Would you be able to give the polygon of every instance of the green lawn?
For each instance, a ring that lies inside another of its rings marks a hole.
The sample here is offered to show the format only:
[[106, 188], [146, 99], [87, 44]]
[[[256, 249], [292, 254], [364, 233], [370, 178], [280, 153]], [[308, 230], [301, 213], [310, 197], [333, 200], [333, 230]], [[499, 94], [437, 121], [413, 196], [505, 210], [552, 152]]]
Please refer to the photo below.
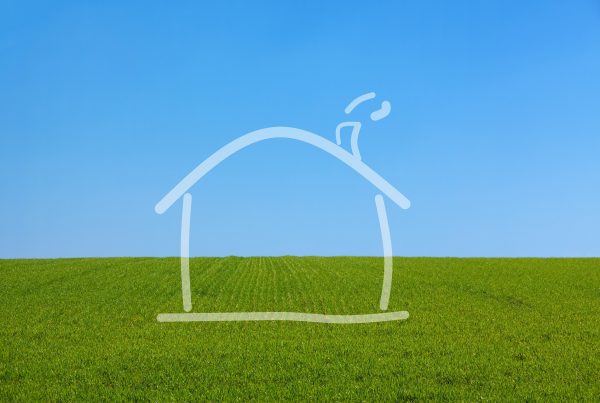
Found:
[[[182, 312], [178, 259], [121, 258], [117, 259], [0, 260], [0, 400], [107, 400], [122, 399], [167, 400], [225, 399], [286, 400], [445, 400], [600, 400], [600, 259], [472, 259], [396, 258], [390, 309], [410, 311], [407, 321], [352, 325], [283, 322], [157, 323], [157, 313]], [[193, 312], [246, 311], [291, 311], [338, 314], [377, 313], [382, 279], [382, 258], [233, 258], [192, 258], [191, 271]]]

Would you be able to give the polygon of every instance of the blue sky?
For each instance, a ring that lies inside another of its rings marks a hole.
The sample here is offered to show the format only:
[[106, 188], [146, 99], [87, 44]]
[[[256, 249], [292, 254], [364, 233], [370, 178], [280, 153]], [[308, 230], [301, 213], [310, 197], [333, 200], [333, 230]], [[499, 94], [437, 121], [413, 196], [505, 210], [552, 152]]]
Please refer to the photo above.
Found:
[[[154, 205], [181, 178], [218, 148], [246, 132], [269, 126], [291, 126], [306, 129], [333, 140], [337, 124], [349, 118], [342, 110], [354, 97], [373, 90], [379, 97], [358, 108], [351, 118], [364, 121], [359, 142], [363, 160], [413, 201], [410, 210], [401, 210], [386, 200], [395, 255], [439, 256], [600, 256], [600, 2], [586, 1], [384, 2], [165, 2], [51, 2], [3, 1], [0, 8], [0, 257], [141, 256], [173, 256], [179, 254], [180, 202], [162, 216], [154, 213]], [[193, 188], [191, 255], [381, 254], [381, 243], [374, 200], [376, 189], [338, 161], [305, 145], [277, 140], [244, 151], [222, 164]], [[379, 122], [369, 122], [368, 115], [383, 99], [392, 102], [392, 115]]]

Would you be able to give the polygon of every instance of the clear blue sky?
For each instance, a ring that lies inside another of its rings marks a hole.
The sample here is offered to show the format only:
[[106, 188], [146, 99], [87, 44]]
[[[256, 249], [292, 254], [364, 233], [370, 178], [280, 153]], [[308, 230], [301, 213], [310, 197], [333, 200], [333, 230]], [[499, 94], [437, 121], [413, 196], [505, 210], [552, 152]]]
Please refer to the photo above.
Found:
[[[360, 139], [362, 159], [412, 200], [411, 210], [401, 210], [387, 201], [394, 251], [398, 255], [461, 256], [600, 256], [600, 3], [596, 1], [502, 1], [474, 2], [213, 2], [49, 2], [2, 1], [0, 14], [0, 257], [146, 256], [179, 254], [180, 203], [160, 217], [153, 210], [155, 203], [190, 170], [224, 144], [249, 131], [270, 126], [295, 126], [334, 139], [335, 125], [347, 119], [342, 110], [354, 97], [371, 90], [392, 103], [392, 115], [380, 122], [368, 122], [368, 113], [377, 107], [373, 100], [352, 117], [365, 122]], [[330, 156], [301, 144], [275, 140], [244, 151], [216, 169], [193, 189], [191, 255], [380, 254], [381, 244], [374, 200], [375, 188]]]

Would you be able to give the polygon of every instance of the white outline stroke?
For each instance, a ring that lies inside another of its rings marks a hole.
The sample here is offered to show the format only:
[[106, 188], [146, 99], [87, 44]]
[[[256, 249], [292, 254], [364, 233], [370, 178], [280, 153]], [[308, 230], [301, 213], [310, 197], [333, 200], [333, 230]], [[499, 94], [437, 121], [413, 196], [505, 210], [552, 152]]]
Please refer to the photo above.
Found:
[[403, 209], [409, 209], [410, 201], [394, 187], [367, 165], [359, 159], [334, 143], [320, 136], [308, 131], [291, 127], [269, 127], [248, 133], [232, 141], [217, 151], [200, 164], [184, 178], [155, 205], [155, 213], [162, 214], [167, 210], [197, 182], [204, 176], [226, 159], [241, 150], [253, 144], [267, 140], [280, 138], [300, 141], [314, 146], [332, 155], [353, 169], [371, 183]]
[[[347, 165], [371, 183], [402, 209], [409, 209], [410, 201], [394, 187], [367, 165], [361, 161], [359, 153], [351, 154], [338, 145], [316, 134], [305, 130], [289, 127], [270, 127], [248, 133], [232, 141], [218, 150], [201, 163], [168, 192], [155, 206], [155, 211], [161, 215], [179, 199], [183, 197], [181, 237], [181, 275], [183, 308], [186, 313], [164, 313], [157, 316], [158, 322], [223, 321], [260, 321], [264, 320], [287, 321], [295, 321], [344, 324], [366, 323], [407, 319], [409, 315], [406, 311], [351, 315], [333, 315], [292, 312], [238, 312], [192, 313], [189, 261], [189, 248], [192, 196], [188, 192], [198, 181], [225, 160], [242, 149], [263, 141], [274, 139], [290, 139], [309, 144], [331, 155]], [[391, 290], [393, 269], [392, 244], [384, 199], [382, 194], [376, 194], [375, 201], [383, 245], [384, 271], [382, 290], [380, 300], [380, 309], [384, 311], [388, 308]], [[355, 103], [372, 98], [370, 93], [356, 99]], [[340, 143], [339, 133], [336, 133], [338, 143]]]
[[183, 307], [186, 312], [190, 312], [192, 308], [191, 297], [190, 275], [189, 268], [189, 245], [190, 231], [191, 209], [192, 198], [191, 194], [186, 193], [183, 198], [182, 220], [181, 233], [181, 273], [182, 291]]
[[385, 205], [382, 195], [379, 194], [375, 196], [375, 200], [381, 232], [383, 246], [384, 268], [384, 277], [381, 296], [380, 299], [380, 310], [386, 310], [388, 308], [391, 291], [393, 268], [393, 258], [391, 238], [390, 233]]
[[226, 321], [294, 321], [324, 323], [349, 324], [382, 322], [387, 321], [404, 320], [409, 317], [409, 313], [405, 311], [399, 311], [397, 312], [391, 312], [372, 314], [344, 315], [335, 315], [289, 312], [232, 312], [210, 313], [181, 313], [159, 314], [156, 319], [160, 322], [191, 322], [198, 321], [203, 322]]

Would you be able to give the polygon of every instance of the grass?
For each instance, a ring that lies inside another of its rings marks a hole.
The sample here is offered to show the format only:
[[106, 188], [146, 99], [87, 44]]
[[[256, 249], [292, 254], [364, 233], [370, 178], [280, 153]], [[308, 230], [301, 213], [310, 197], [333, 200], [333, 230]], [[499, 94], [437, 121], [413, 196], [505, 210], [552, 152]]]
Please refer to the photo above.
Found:
[[[390, 310], [408, 310], [411, 316], [407, 321], [356, 325], [336, 325], [285, 322], [157, 323], [157, 313], [182, 312], [178, 259], [120, 258], [116, 259], [0, 260], [0, 400], [249, 400], [504, 400], [515, 401], [600, 400], [600, 259], [470, 259], [396, 258]], [[232, 258], [194, 258], [191, 263], [194, 312], [243, 311], [292, 311], [341, 314], [377, 312], [382, 278], [382, 258], [320, 258], [316, 257]]]

